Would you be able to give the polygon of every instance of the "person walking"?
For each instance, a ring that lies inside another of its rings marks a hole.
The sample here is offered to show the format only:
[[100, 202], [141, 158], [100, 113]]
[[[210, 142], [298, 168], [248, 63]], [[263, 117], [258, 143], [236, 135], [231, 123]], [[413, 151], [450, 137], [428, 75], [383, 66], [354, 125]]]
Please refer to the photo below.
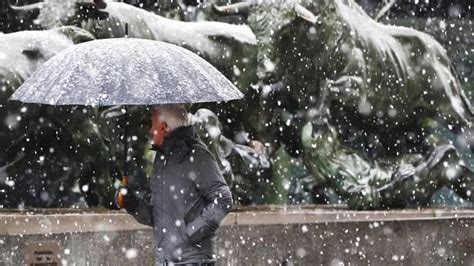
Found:
[[125, 186], [120, 187], [116, 195], [122, 194], [123, 201], [123, 207], [141, 223], [152, 226], [156, 243], [155, 254], [156, 265], [215, 265], [217, 252], [215, 231], [232, 206], [232, 197], [229, 187], [226, 183], [213, 156], [204, 143], [200, 141], [193, 127], [189, 123], [186, 109], [181, 105], [161, 105], [153, 108], [152, 113], [150, 134], [153, 140], [152, 149], [156, 151], [152, 174], [150, 180], [150, 197], [139, 198], [135, 191]]

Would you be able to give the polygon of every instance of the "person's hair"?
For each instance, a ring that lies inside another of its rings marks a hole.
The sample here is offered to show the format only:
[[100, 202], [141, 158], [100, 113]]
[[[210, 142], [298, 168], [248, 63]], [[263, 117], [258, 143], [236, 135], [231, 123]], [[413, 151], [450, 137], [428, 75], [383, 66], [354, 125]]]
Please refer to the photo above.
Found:
[[166, 122], [167, 126], [172, 130], [173, 130], [179, 127], [189, 125], [189, 121], [187, 112], [186, 108], [182, 105], [178, 104], [170, 104], [168, 105], [158, 105], [153, 107], [159, 114], [159, 118], [161, 121]]

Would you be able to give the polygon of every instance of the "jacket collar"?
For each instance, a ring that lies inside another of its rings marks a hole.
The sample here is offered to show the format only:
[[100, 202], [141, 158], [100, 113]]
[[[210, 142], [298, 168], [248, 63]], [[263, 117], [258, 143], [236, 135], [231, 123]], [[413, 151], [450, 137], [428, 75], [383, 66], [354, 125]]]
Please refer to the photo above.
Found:
[[152, 144], [152, 149], [166, 156], [168, 156], [174, 153], [183, 153], [182, 156], [187, 152], [192, 144], [198, 140], [197, 134], [193, 126], [183, 126], [175, 129], [165, 138], [161, 147], [158, 147]]

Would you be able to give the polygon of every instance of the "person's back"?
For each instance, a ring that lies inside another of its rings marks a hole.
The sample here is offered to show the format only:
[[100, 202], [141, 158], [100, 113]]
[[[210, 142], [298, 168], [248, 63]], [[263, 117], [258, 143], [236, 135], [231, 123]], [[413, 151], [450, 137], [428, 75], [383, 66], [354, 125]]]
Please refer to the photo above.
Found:
[[157, 250], [156, 255], [159, 262], [170, 260], [174, 262], [215, 262], [216, 247], [215, 232], [220, 222], [229, 211], [232, 203], [231, 193], [221, 174], [212, 154], [208, 151], [204, 144], [199, 142], [192, 126], [177, 128], [164, 142], [162, 148], [158, 150], [154, 165], [154, 171], [150, 181], [152, 196], [155, 238], [157, 242]]
[[[187, 121], [183, 114], [186, 110], [179, 106], [167, 106], [154, 109], [151, 132], [154, 144], [153, 148], [156, 152], [153, 172], [150, 178], [151, 200], [147, 202], [135, 196], [134, 192], [125, 194], [126, 210], [134, 215], [138, 222], [153, 226], [156, 243], [156, 265], [166, 265], [169, 261], [174, 264], [199, 265], [212, 265], [216, 260], [216, 239], [215, 232], [222, 220], [229, 211], [232, 205], [232, 196], [230, 190], [223, 177], [214, 158], [205, 145], [199, 139], [193, 127], [187, 125]], [[173, 117], [181, 117], [182, 121], [177, 123]], [[170, 129], [168, 123], [174, 124]]]

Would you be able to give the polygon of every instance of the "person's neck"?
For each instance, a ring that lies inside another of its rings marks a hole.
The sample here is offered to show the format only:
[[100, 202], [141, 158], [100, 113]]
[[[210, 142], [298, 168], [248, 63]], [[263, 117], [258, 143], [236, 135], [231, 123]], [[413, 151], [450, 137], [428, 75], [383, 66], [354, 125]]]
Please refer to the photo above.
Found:
[[181, 126], [169, 131], [169, 133], [164, 136], [162, 144], [158, 146], [159, 145], [152, 145], [152, 149], [157, 149], [165, 152], [168, 151], [174, 147], [177, 143], [177, 142], [181, 141], [185, 142], [189, 138], [193, 136], [194, 135], [193, 131], [189, 131], [191, 126]]

